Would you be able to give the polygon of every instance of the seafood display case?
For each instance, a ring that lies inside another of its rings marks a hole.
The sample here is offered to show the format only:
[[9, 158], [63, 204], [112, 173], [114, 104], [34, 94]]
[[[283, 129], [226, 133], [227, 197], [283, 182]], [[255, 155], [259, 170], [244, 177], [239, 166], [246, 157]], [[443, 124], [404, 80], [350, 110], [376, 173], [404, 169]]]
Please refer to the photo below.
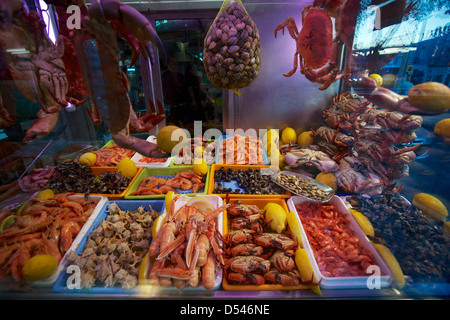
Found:
[[450, 295], [450, 231], [448, 218], [450, 178], [450, 7], [449, 1], [377, 0], [294, 0], [262, 2], [255, 0], [186, 1], [52, 0], [0, 0], [0, 247], [0, 299], [18, 298], [233, 299], [448, 299]]

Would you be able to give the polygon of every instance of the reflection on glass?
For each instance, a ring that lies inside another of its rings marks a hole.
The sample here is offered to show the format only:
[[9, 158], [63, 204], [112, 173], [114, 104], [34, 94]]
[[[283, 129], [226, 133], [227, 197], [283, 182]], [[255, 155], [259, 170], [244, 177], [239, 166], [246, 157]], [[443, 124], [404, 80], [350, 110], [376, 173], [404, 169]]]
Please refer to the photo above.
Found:
[[167, 124], [174, 124], [193, 132], [194, 121], [202, 121], [203, 129], [214, 128], [222, 129], [222, 91], [214, 87], [207, 78], [203, 66], [203, 39], [213, 20], [209, 19], [180, 19], [178, 20], [160, 20], [156, 21], [157, 32], [163, 42], [168, 58], [167, 65], [160, 61], [162, 86]]

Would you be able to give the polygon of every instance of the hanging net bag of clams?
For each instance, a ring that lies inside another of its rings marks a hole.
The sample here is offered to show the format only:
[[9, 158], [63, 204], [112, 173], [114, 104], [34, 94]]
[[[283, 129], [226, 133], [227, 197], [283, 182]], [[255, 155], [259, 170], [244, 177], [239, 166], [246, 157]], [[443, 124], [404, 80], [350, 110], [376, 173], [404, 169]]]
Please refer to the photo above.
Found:
[[237, 94], [241, 94], [236, 90], [249, 86], [257, 77], [259, 73], [261, 61], [261, 52], [259, 31], [240, 0], [225, 0], [220, 10], [207, 33], [204, 42], [204, 64], [206, 75], [213, 85], [222, 89], [229, 89]]

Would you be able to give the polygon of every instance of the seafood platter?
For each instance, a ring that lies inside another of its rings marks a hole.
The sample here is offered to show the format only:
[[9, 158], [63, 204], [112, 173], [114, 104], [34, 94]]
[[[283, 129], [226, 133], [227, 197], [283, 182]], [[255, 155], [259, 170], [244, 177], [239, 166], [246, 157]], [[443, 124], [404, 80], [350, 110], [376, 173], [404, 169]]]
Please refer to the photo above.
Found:
[[294, 262], [295, 251], [300, 244], [291, 230], [289, 224], [286, 229], [280, 232], [271, 229], [264, 215], [265, 209], [268, 204], [277, 204], [287, 215], [288, 209], [286, 203], [283, 199], [279, 198], [253, 200], [230, 197], [227, 201], [228, 206], [226, 212], [224, 223], [227, 227], [224, 232], [224, 251], [228, 259], [224, 267], [223, 289], [228, 290], [289, 290], [308, 289], [307, 283], [313, 285], [303, 278]]
[[170, 290], [193, 291], [213, 291], [219, 289], [222, 281], [222, 267], [224, 259], [220, 244], [223, 231], [223, 217], [226, 207], [220, 197], [213, 195], [205, 195], [190, 197], [179, 195], [173, 199], [170, 207], [165, 209], [164, 213], [159, 219], [163, 219], [149, 248], [146, 262], [142, 272], [142, 284], [144, 288], [149, 286], [164, 291]]
[[250, 165], [268, 165], [269, 161], [261, 139], [256, 136], [234, 135], [227, 135], [219, 137], [218, 141], [218, 150], [216, 153], [216, 164], [227, 164]]
[[248, 197], [267, 196], [278, 195], [282, 197], [290, 197], [290, 193], [271, 181], [271, 176], [280, 170], [278, 167], [274, 167], [262, 165], [229, 165], [215, 164], [211, 166], [208, 190], [208, 194], [217, 194], [224, 198], [228, 194], [238, 197]]
[[64, 269], [78, 267], [81, 274], [81, 280], [76, 288], [72, 287], [69, 279], [71, 272], [62, 272], [53, 286], [53, 291], [62, 292], [110, 294], [137, 293], [139, 289], [139, 275], [140, 267], [152, 240], [152, 228], [154, 220], [159, 216], [164, 209], [164, 200], [148, 200], [132, 201], [118, 200], [106, 202], [87, 230], [82, 235], [78, 245], [68, 252]]
[[325, 203], [312, 202], [309, 198], [298, 196], [293, 196], [287, 202], [289, 209], [295, 212], [300, 225], [303, 246], [311, 262], [315, 274], [322, 287], [335, 289], [344, 288], [366, 288], [369, 277], [366, 273], [366, 269], [370, 266], [379, 268], [380, 280], [380, 287], [388, 287], [392, 282], [391, 272], [384, 261], [364, 233], [352, 215], [347, 209], [341, 198], [335, 196]]
[[209, 181], [209, 172], [204, 176], [200, 176], [193, 171], [192, 166], [178, 166], [176, 167], [154, 168], [144, 168], [137, 177], [133, 184], [125, 196], [125, 199], [164, 199], [165, 195], [170, 191], [187, 195], [206, 194], [208, 181]]

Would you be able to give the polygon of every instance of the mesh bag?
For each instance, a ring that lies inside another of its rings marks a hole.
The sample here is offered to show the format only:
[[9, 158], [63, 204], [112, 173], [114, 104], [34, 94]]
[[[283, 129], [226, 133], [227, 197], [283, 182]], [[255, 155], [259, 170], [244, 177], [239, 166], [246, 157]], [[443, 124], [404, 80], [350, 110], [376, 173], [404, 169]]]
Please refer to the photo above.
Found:
[[204, 61], [205, 71], [212, 84], [219, 88], [234, 90], [249, 86], [257, 77], [260, 69], [261, 57], [260, 39], [259, 32], [255, 24], [250, 17], [240, 0], [225, 0], [219, 12], [208, 31], [204, 41]]

